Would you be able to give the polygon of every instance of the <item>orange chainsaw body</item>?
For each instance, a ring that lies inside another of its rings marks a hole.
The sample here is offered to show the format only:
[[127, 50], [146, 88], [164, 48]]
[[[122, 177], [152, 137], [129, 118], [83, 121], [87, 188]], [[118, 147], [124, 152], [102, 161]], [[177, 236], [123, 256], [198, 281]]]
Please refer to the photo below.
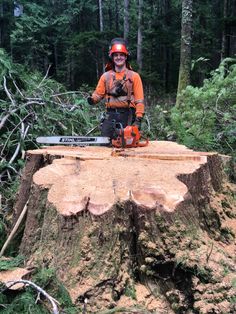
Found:
[[[121, 128], [117, 130], [117, 138], [113, 139], [112, 140], [112, 146], [116, 147], [117, 148], [123, 148], [142, 147], [147, 146], [149, 142], [148, 139], [145, 139], [142, 136], [137, 126], [135, 125], [131, 125], [133, 126], [126, 126], [125, 128]], [[144, 140], [145, 141], [141, 141], [141, 139], [144, 139]]]

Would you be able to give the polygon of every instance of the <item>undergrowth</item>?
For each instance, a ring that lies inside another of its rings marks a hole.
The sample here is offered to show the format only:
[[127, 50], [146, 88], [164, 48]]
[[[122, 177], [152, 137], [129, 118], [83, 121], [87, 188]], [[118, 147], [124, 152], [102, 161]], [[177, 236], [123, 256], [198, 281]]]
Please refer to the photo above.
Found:
[[173, 108], [171, 114], [171, 122], [172, 128], [175, 132], [178, 141], [189, 147], [203, 151], [218, 151], [225, 154], [230, 154], [236, 157], [236, 89], [236, 58], [229, 58], [224, 60], [216, 70], [211, 73], [211, 78], [205, 80], [202, 87], [197, 87], [189, 86], [182, 92], [180, 105]]
[[10, 258], [6, 259], [4, 258], [0, 258], [0, 271], [11, 270], [21, 266], [24, 264], [24, 257], [21, 255], [19, 255], [14, 258]]
[[[31, 287], [27, 286], [22, 290], [13, 292], [0, 287], [0, 291], [4, 290], [5, 291], [0, 293], [0, 314], [47, 314], [52, 313], [52, 307], [50, 303], [41, 295], [35, 290]], [[60, 304], [58, 306], [60, 313], [73, 314], [78, 314], [78, 309], [73, 305], [68, 292], [60, 282], [57, 278], [54, 269], [44, 269], [37, 270], [37, 273], [32, 276], [32, 281], [43, 289]]]

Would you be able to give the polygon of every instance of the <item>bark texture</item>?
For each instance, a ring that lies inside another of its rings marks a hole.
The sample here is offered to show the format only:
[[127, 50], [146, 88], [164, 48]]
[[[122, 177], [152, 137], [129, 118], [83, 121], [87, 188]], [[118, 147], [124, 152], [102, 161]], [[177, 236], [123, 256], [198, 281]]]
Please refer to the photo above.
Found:
[[73, 301], [78, 307], [78, 311], [83, 308], [86, 300], [86, 313], [175, 313], [235, 313], [235, 307], [235, 221], [236, 214], [233, 185], [228, 184], [222, 168], [221, 157], [214, 153], [195, 152], [175, 143], [169, 142], [151, 142], [148, 147], [123, 150], [115, 150], [105, 147], [86, 147], [80, 148], [50, 147], [28, 152], [28, 156], [40, 156], [41, 168], [34, 174], [28, 199], [28, 212], [20, 252], [25, 255], [30, 267], [38, 266], [55, 268], [58, 276], [68, 290]]
[[183, 0], [182, 3], [182, 10], [181, 33], [181, 38], [180, 61], [179, 76], [178, 83], [177, 96], [176, 105], [180, 105], [180, 94], [190, 83], [191, 60], [191, 56], [192, 34], [192, 19], [193, 1], [191, 0]]
[[129, 20], [129, 0], [124, 0], [124, 36], [123, 36], [125, 40], [128, 40], [129, 34], [129, 27], [130, 29]]
[[143, 40], [143, 0], [139, 0], [138, 3], [138, 26], [137, 43], [137, 61], [139, 72], [141, 72], [143, 67], [143, 56], [142, 52]]

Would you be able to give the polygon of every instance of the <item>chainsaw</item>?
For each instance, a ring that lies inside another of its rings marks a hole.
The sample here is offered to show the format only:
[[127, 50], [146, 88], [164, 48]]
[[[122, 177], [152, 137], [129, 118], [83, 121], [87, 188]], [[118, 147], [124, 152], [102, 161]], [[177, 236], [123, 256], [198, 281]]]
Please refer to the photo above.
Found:
[[[117, 148], [124, 148], [139, 147], [143, 147], [148, 145], [148, 139], [144, 138], [141, 134], [137, 126], [135, 125], [129, 126], [131, 125], [127, 125], [124, 129], [121, 123], [117, 123], [119, 124], [116, 124], [115, 132], [116, 134], [115, 138], [111, 140], [112, 146], [113, 146]], [[141, 141], [142, 138], [145, 141]]]
[[53, 136], [37, 137], [36, 142], [40, 144], [55, 144], [84, 146], [91, 145], [103, 145], [112, 146], [117, 148], [121, 148], [142, 147], [147, 146], [149, 142], [148, 139], [144, 138], [141, 134], [137, 126], [133, 125], [131, 126], [127, 126], [124, 128], [120, 123], [116, 125], [114, 138], [110, 140], [110, 137], [82, 136]]

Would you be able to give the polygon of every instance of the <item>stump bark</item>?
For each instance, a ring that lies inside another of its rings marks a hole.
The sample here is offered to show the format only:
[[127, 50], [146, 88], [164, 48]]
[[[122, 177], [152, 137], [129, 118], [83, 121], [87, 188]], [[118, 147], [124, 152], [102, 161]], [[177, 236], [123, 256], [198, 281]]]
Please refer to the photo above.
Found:
[[73, 301], [78, 307], [78, 311], [86, 306], [86, 313], [132, 313], [235, 313], [235, 237], [236, 225], [235, 186], [228, 183], [223, 170], [222, 158], [216, 153], [195, 152], [173, 142], [151, 142], [148, 147], [129, 149], [114, 149], [106, 147], [47, 147], [36, 150], [28, 151], [26, 167], [15, 208], [15, 217], [19, 216], [22, 209], [28, 200], [28, 211], [20, 251], [26, 258], [30, 267], [49, 267], [55, 269], [58, 277], [68, 291]]

